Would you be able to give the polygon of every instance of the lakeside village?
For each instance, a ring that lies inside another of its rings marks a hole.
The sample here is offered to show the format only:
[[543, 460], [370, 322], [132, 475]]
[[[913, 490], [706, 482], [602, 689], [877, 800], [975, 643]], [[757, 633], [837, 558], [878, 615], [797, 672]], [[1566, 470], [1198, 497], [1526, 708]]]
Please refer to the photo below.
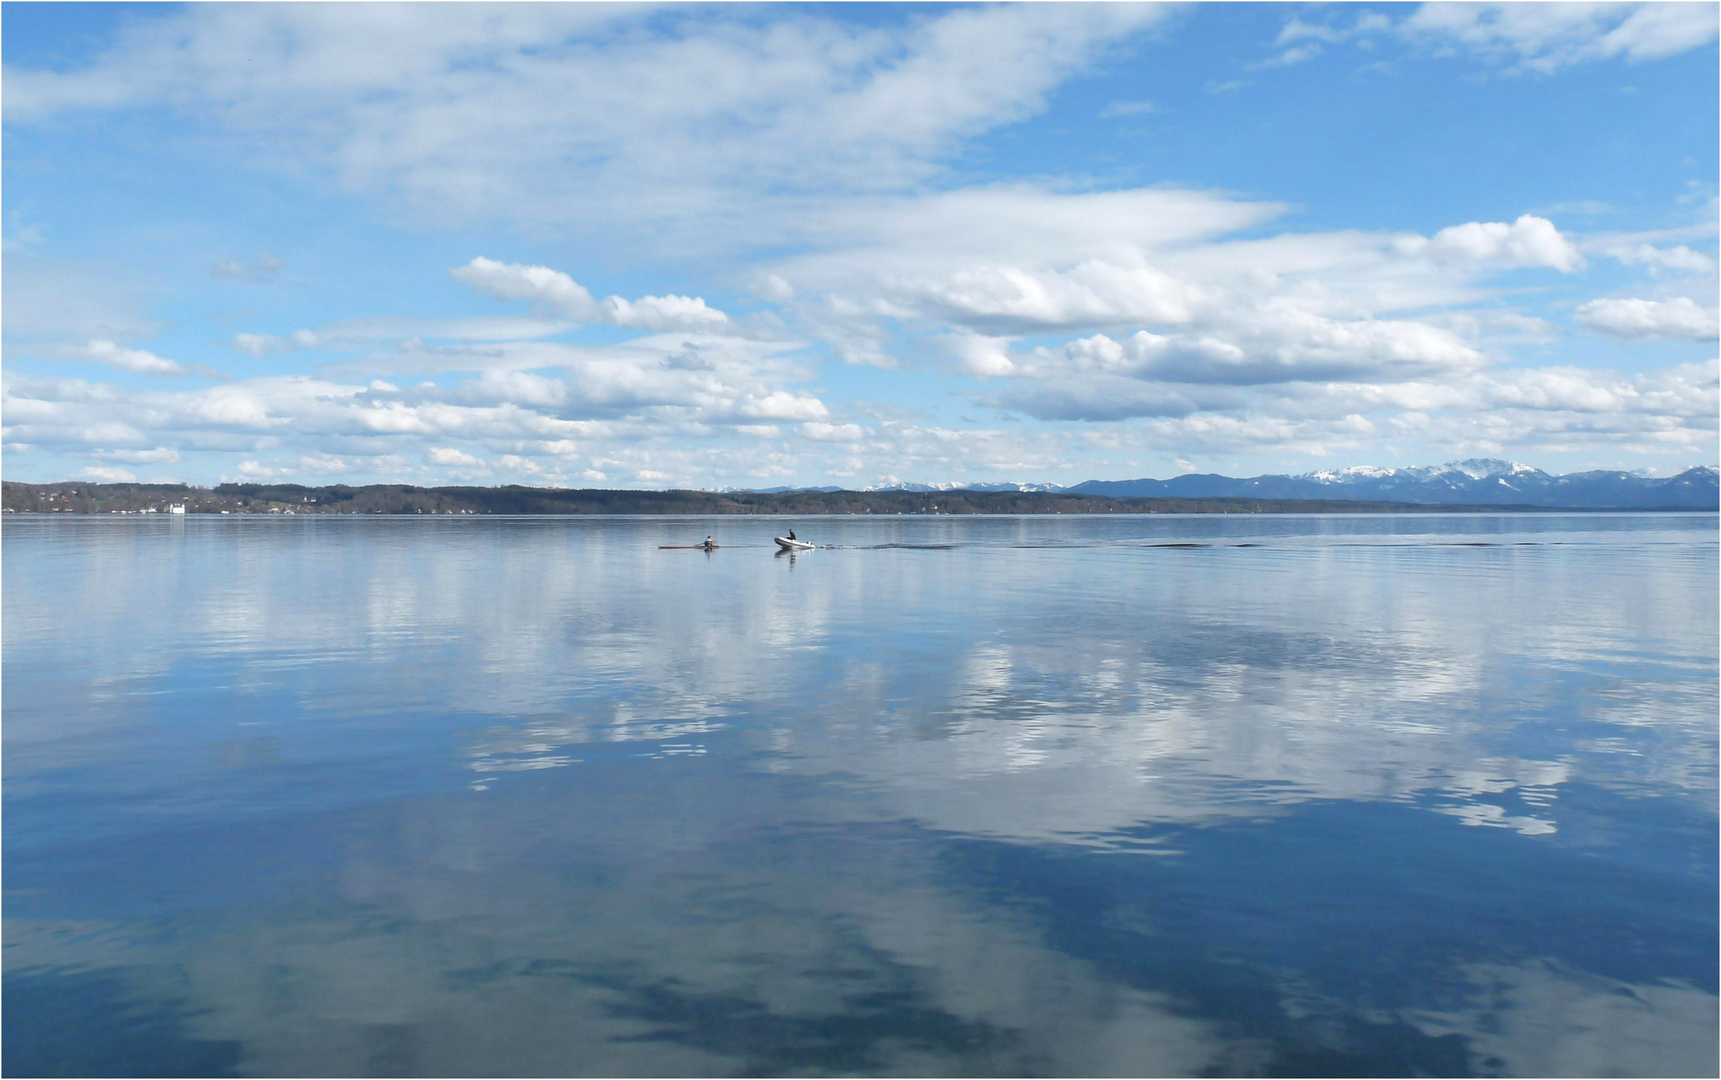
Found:
[[348, 513], [438, 514], [460, 515], [484, 512], [471, 506], [449, 505], [453, 501], [404, 487], [376, 498], [356, 501], [350, 491], [334, 492], [288, 486], [288, 490], [253, 490], [251, 485], [206, 489], [174, 484], [104, 484], [73, 482], [34, 484], [6, 481], [0, 504], [0, 514], [185, 515], [286, 515]]
[[[404, 485], [376, 485], [363, 488], [304, 488], [297, 485], [222, 485], [214, 490], [162, 484], [104, 484], [69, 482], [41, 485], [7, 481], [0, 507], [3, 514], [154, 515], [462, 515], [563, 513], [586, 514], [724, 514], [837, 513], [940, 514], [997, 511], [993, 506], [942, 505], [964, 500], [894, 492], [863, 499], [837, 499], [825, 492], [811, 492], [811, 506], [799, 493], [735, 494], [681, 491], [575, 490], [511, 487], [488, 489], [453, 488], [427, 489]], [[1010, 505], [1014, 512], [1093, 512], [1098, 504], [1115, 513], [1119, 499], [1062, 499], [1056, 507]]]
[[[16, 509], [10, 506], [0, 507], [0, 513], [10, 514], [17, 513], [29, 514], [63, 512], [101, 513], [123, 515], [143, 515], [154, 514], [185, 515], [188, 507], [183, 503], [169, 503], [165, 507], [149, 506], [135, 509], [115, 508], [100, 508], [84, 512], [70, 506], [51, 506]], [[294, 515], [301, 512], [292, 505], [273, 504], [265, 507], [249, 507], [239, 510], [197, 511], [227, 515], [236, 513], [245, 514], [275, 514]], [[433, 514], [471, 514], [476, 512], [468, 509], [445, 509], [427, 511]], [[427, 513], [422, 509], [414, 509], [414, 513]]]

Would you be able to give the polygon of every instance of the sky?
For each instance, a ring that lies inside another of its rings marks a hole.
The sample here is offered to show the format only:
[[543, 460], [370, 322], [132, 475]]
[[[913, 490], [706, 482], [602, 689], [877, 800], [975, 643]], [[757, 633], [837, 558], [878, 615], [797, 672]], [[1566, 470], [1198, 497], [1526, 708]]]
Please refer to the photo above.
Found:
[[698, 488], [1119, 479], [1211, 471], [1235, 476], [1502, 457], [1559, 473], [1606, 467], [1662, 475], [1717, 461], [1718, 9], [1716, 4], [1141, 5], [43, 4], [3, 4], [0, 462], [7, 480], [472, 484]]

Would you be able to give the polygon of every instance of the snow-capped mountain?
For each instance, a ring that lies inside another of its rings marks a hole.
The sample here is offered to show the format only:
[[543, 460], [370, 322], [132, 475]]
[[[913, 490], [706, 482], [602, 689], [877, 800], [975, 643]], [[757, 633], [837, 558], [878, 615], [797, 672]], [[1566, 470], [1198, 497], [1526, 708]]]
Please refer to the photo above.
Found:
[[[1243, 497], [1248, 498], [1370, 501], [1421, 504], [1523, 506], [1595, 509], [1721, 509], [1721, 486], [1715, 466], [1697, 466], [1671, 477], [1646, 477], [1626, 472], [1601, 470], [1556, 476], [1525, 464], [1497, 459], [1470, 459], [1433, 466], [1397, 467], [1362, 466], [1297, 474], [1235, 478], [1214, 474], [1190, 474], [1166, 480], [1089, 481], [1068, 487], [1037, 483], [919, 483], [890, 478], [860, 490], [871, 492], [1059, 492], [1117, 497]], [[836, 491], [842, 489], [828, 487], [807, 489], [771, 488], [770, 493], [792, 490]]]
[[1325, 483], [1363, 481], [1398, 476], [1407, 476], [1425, 480], [1458, 473], [1472, 480], [1483, 480], [1499, 477], [1509, 478], [1522, 475], [1548, 476], [1540, 470], [1525, 464], [1494, 459], [1469, 459], [1440, 465], [1394, 468], [1374, 466], [1360, 466], [1337, 470], [1325, 470], [1301, 474], [1295, 478], [1312, 480]]
[[1670, 478], [1645, 477], [1619, 471], [1595, 471], [1555, 476], [1524, 464], [1494, 459], [1472, 459], [1433, 466], [1395, 468], [1358, 467], [1301, 474], [1233, 478], [1210, 474], [1192, 474], [1168, 480], [1090, 481], [1068, 489], [1077, 493], [1114, 496], [1248, 497], [1286, 499], [1329, 499], [1438, 504], [1508, 505], [1586, 508], [1717, 508], [1721, 492], [1715, 467], [1697, 466]]

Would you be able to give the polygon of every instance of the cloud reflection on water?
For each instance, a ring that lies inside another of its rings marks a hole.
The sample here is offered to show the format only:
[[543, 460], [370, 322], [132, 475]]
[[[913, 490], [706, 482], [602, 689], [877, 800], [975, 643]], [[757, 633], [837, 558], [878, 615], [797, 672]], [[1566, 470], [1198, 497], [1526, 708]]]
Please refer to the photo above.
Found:
[[[1148, 521], [817, 522], [853, 548], [818, 551], [791, 567], [759, 550], [657, 553], [655, 543], [715, 528], [739, 544], [759, 522], [197, 522], [159, 535], [102, 522], [6, 524], [7, 871], [65, 907], [98, 906], [77, 861], [53, 869], [53, 843], [19, 831], [35, 798], [87, 795], [63, 829], [98, 823], [159, 856], [157, 865], [109, 864], [106, 876], [174, 897], [178, 876], [221, 886], [102, 922], [21, 898], [7, 910], [7, 975], [118, 971], [139, 999], [182, 1001], [189, 1038], [240, 1042], [250, 1072], [728, 1073], [741, 1070], [1105, 1074], [1283, 1071], [1301, 1063], [1438, 1062], [1517, 1073], [1583, 1062], [1646, 1076], [1713, 1053], [1713, 987], [1666, 981], [1684, 970], [1586, 970], [1545, 956], [1441, 955], [1381, 977], [1409, 1004], [1370, 1005], [1368, 986], [1342, 991], [1312, 974], [1330, 945], [1311, 935], [1294, 962], [1216, 936], [1229, 959], [1175, 952], [1175, 890], [1226, 830], [1268, 828], [1260, 845], [1310, 829], [1310, 807], [1389, 807], [1403, 835], [1493, 860], [1513, 857], [1481, 842], [1602, 848], [1639, 828], [1604, 798], [1672, 800], [1713, 836], [1715, 783], [1713, 517], [1694, 533], [1652, 518], [1641, 535], [1571, 524], [1560, 549], [1376, 546], [1276, 523], [1222, 522], [1256, 547], [1150, 548], [1117, 540], [1179, 534], [1180, 524]], [[995, 849], [1074, 859], [1157, 856], [1162, 876], [1106, 870], [1095, 893], [1057, 899], [1059, 872], [1036, 872], [1032, 888], [977, 870]], [[1203, 990], [1210, 964], [1244, 973], [1228, 997]], [[921, 546], [868, 549], [882, 529]]]

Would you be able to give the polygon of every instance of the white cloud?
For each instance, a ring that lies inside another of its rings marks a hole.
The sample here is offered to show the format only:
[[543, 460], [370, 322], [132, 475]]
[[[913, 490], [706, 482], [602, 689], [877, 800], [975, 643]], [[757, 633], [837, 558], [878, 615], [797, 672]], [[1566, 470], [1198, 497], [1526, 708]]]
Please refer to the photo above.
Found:
[[482, 460], [471, 454], [453, 447], [433, 447], [427, 453], [427, 457], [434, 465], [473, 467], [483, 465]]
[[1489, 335], [1536, 340], [1550, 340], [1558, 336], [1559, 328], [1548, 320], [1503, 309], [1482, 309], [1441, 312], [1423, 316], [1419, 321], [1448, 330], [1468, 338], [1476, 338]]
[[1241, 401], [1199, 401], [1182, 389], [1119, 377], [1102, 376], [1088, 379], [1047, 381], [1008, 388], [997, 397], [996, 403], [1006, 409], [1047, 421], [1119, 421], [1150, 417], [1187, 417], [1206, 406], [1241, 405]]
[[1271, 306], [1218, 311], [1196, 329], [1163, 335], [1141, 330], [1120, 340], [1101, 333], [1075, 340], [1057, 349], [1043, 346], [1012, 356], [1010, 339], [974, 334], [953, 335], [944, 342], [965, 373], [983, 377], [1007, 377], [1023, 382], [996, 399], [1008, 408], [1047, 420], [1114, 420], [1153, 415], [1184, 415], [1203, 408], [1238, 408], [1244, 401], [1227, 388], [1360, 379], [1389, 383], [1478, 370], [1486, 363], [1484, 356], [1446, 329], [1409, 320], [1335, 320], [1288, 306]]
[[811, 420], [822, 420], [830, 416], [827, 407], [816, 398], [780, 391], [775, 391], [762, 396], [742, 401], [737, 408], [738, 414], [746, 417], [790, 421]]
[[1578, 63], [1619, 57], [1633, 62], [1660, 59], [1714, 42], [1717, 34], [1717, 11], [1714, 4], [1672, 2], [1640, 4], [1616, 3], [1425, 3], [1398, 28], [1406, 38], [1441, 48], [1462, 48], [1489, 61], [1520, 64], [1527, 69], [1545, 73]]
[[1625, 338], [1680, 338], [1696, 340], [1715, 340], [1718, 335], [1718, 313], [1716, 309], [1705, 308], [1688, 298], [1680, 297], [1665, 301], [1641, 299], [1600, 299], [1581, 304], [1574, 315], [1584, 326], [1602, 333]]
[[1204, 291], [1147, 264], [1125, 265], [1089, 260], [1065, 271], [989, 266], [958, 270], [945, 279], [902, 286], [892, 299], [927, 314], [970, 325], [1006, 327], [1054, 327], [1070, 325], [1108, 325], [1124, 322], [1175, 324], [1190, 322]]
[[135, 474], [126, 470], [108, 467], [95, 466], [82, 469], [79, 475], [94, 481], [104, 483], [120, 483], [135, 482], [136, 478]]
[[88, 342], [84, 354], [86, 358], [113, 367], [142, 374], [176, 376], [188, 374], [187, 370], [175, 361], [158, 356], [150, 352], [123, 347], [110, 340], [99, 339]]
[[[482, 470], [486, 461], [567, 459], [567, 465], [544, 466], [543, 476], [573, 481], [597, 466], [604, 449], [632, 444], [710, 447], [724, 430], [758, 437], [776, 421], [825, 425], [807, 429], [833, 438], [848, 434], [819, 397], [792, 387], [807, 374], [787, 354], [799, 343], [695, 333], [642, 336], [619, 346], [587, 347], [531, 341], [433, 347], [419, 344], [386, 356], [404, 370], [471, 371], [472, 376], [406, 386], [371, 377], [354, 383], [287, 375], [245, 379], [179, 393], [137, 392], [98, 383], [6, 377], [4, 393], [5, 439], [15, 445], [35, 438], [65, 454], [143, 461], [153, 447], [240, 457], [272, 475], [362, 473], [369, 461], [421, 461], [431, 469]], [[136, 361], [115, 345], [109, 360]]]
[[1312, 40], [1331, 44], [1340, 42], [1361, 34], [1376, 33], [1390, 28], [1391, 22], [1388, 17], [1373, 11], [1362, 11], [1349, 26], [1305, 22], [1300, 16], [1293, 16], [1282, 29], [1274, 43], [1280, 46], [1289, 45], [1299, 41]]
[[1648, 267], [1652, 273], [1659, 269], [1686, 271], [1694, 273], [1706, 273], [1715, 271], [1716, 264], [1714, 260], [1683, 245], [1666, 248], [1659, 248], [1650, 244], [1631, 245], [1606, 248], [1606, 254], [1626, 265], [1642, 265]]
[[328, 347], [349, 347], [410, 340], [465, 343], [530, 340], [551, 337], [576, 328], [580, 323], [570, 319], [515, 316], [442, 319], [386, 317], [359, 317], [343, 319], [311, 331], [322, 345]]
[[970, 187], [915, 196], [860, 197], [842, 200], [802, 226], [811, 255], [780, 261], [774, 271], [798, 291], [827, 288], [857, 276], [928, 277], [939, 271], [985, 266], [1067, 267], [1091, 260], [1126, 265], [1148, 251], [1208, 240], [1270, 221], [1287, 209], [1283, 203], [1237, 199], [1220, 193], [1164, 187], [1072, 192], [1024, 183]]
[[479, 256], [466, 265], [450, 270], [451, 276], [495, 298], [507, 300], [523, 300], [549, 306], [575, 319], [591, 322], [600, 320], [598, 305], [589, 292], [566, 274], [546, 267], [504, 263]]
[[1707, 44], [1717, 37], [1717, 18], [1714, 6], [1701, 3], [1425, 3], [1397, 23], [1381, 12], [1365, 11], [1347, 25], [1342, 14], [1328, 22], [1305, 21], [1306, 12], [1293, 16], [1283, 27], [1274, 44], [1283, 51], [1264, 67], [1291, 64], [1317, 56], [1323, 47], [1388, 32], [1442, 56], [1464, 54], [1517, 71], [1528, 70], [1546, 74], [1576, 64], [1620, 57], [1634, 63], [1672, 56]]
[[1547, 219], [1527, 214], [1508, 225], [1502, 222], [1472, 222], [1443, 229], [1427, 240], [1418, 237], [1402, 239], [1398, 246], [1405, 254], [1426, 256], [1440, 262], [1464, 262], [1487, 263], [1505, 267], [1545, 267], [1568, 273], [1584, 266], [1583, 256]]
[[1011, 339], [965, 334], [950, 338], [948, 342], [950, 350], [957, 358], [962, 370], [969, 374], [984, 377], [1006, 376], [1015, 373], [1015, 365], [1008, 355], [1008, 347]]
[[670, 295], [663, 297], [647, 296], [633, 302], [614, 295], [600, 302], [570, 276], [547, 267], [504, 263], [479, 256], [468, 264], [449, 271], [453, 277], [487, 294], [502, 300], [523, 300], [549, 307], [574, 320], [591, 323], [606, 323], [645, 330], [710, 329], [728, 322], [726, 314], [707, 306], [702, 298]]
[[[1578, 249], [1546, 219], [1527, 214], [1512, 222], [1469, 222], [1427, 236], [1339, 231], [1231, 241], [1226, 235], [1270, 219], [1281, 207], [1166, 189], [1068, 194], [1017, 186], [947, 193], [922, 200], [871, 203], [857, 219], [834, 214], [821, 252], [777, 263], [772, 273], [792, 287], [796, 311], [810, 334], [833, 342], [845, 360], [886, 365], [897, 361], [883, 325], [913, 318], [990, 338], [1082, 329], [1186, 328], [1191, 332], [1272, 335], [1270, 327], [1251, 332], [1246, 322], [1286, 318], [1286, 309], [1341, 322], [1375, 322], [1385, 312], [1466, 305], [1492, 297], [1481, 283], [1502, 270], [1546, 268], [1568, 273], [1584, 265]], [[988, 357], [974, 352], [966, 368], [977, 375], [1003, 373], [996, 350]]]
[[[563, 270], [478, 257], [450, 273], [485, 295], [522, 306], [512, 319], [352, 319], [290, 334], [236, 333], [229, 347], [254, 358], [320, 347], [352, 351], [314, 379], [248, 380], [207, 390], [149, 394], [87, 384], [9, 383], [7, 428], [33, 445], [242, 454], [259, 469], [352, 468], [385, 458], [425, 469], [538, 468], [542, 477], [690, 480], [720, 467], [699, 456], [725, 439], [800, 435], [799, 454], [828, 454], [831, 470], [913, 469], [1068, 463], [1072, 435], [971, 434], [891, 419], [866, 430], [844, 418], [869, 412], [812, 386], [819, 357], [890, 368], [934, 363], [968, 393], [1033, 416], [1079, 420], [1154, 418], [1210, 445], [1252, 446], [1276, 432], [1305, 449], [1413, 429], [1481, 443], [1541, 432], [1567, 438], [1629, 413], [1631, 438], [1706, 438], [1683, 404], [1708, 391], [1586, 378], [1554, 369], [1484, 382], [1513, 336], [1548, 339], [1557, 331], [1499, 283], [1504, 271], [1576, 273], [1585, 263], [1577, 245], [1544, 216], [1458, 223], [1425, 236], [1388, 231], [1267, 229], [1286, 206], [1217, 192], [1155, 187], [1102, 191], [1055, 179], [963, 187], [946, 167], [965, 139], [1040, 112], [1058, 83], [1163, 15], [1153, 8], [1012, 6], [896, 10], [864, 23], [774, 7], [743, 25], [711, 8], [195, 7], [129, 23], [113, 51], [69, 70], [6, 70], [7, 123], [29, 125], [72, 111], [166, 106], [260, 155], [300, 158], [357, 194], [401, 195], [421, 222], [523, 225], [598, 246], [616, 238], [679, 258], [771, 251], [722, 263], [776, 309], [732, 318], [695, 295], [597, 296]], [[1606, 55], [1645, 60], [1711, 31], [1675, 8], [1489, 9], [1419, 11], [1402, 31], [1426, 43], [1546, 69]], [[1597, 301], [1578, 309], [1583, 324], [1625, 336], [1714, 334], [1714, 312], [1668, 300]], [[1588, 237], [1583, 252], [1654, 270], [1713, 273], [1702, 230], [1684, 236]], [[197, 369], [113, 343], [150, 335], [79, 318], [43, 338], [127, 370], [173, 375]], [[1306, 48], [1388, 31], [1385, 15], [1344, 9], [1293, 17], [1279, 47]], [[630, 328], [644, 335], [606, 346], [550, 341], [584, 323]], [[748, 442], [749, 467], [793, 473], [803, 466], [776, 447]], [[280, 261], [217, 263], [216, 275], [266, 279]], [[1117, 100], [1104, 115], [1142, 116], [1152, 102]], [[7, 325], [34, 317], [8, 288]], [[1669, 411], [1656, 420], [1634, 404], [1657, 394]]]
[[1382, 444], [1418, 441], [1461, 456], [1519, 448], [1685, 455], [1711, 453], [1721, 406], [1717, 364], [1713, 361], [1624, 376], [1569, 367], [1462, 372], [1390, 383], [1340, 380], [1235, 386], [1166, 382], [1103, 370], [1085, 370], [1080, 377], [1018, 375], [1004, 382], [1002, 403], [1069, 420], [1133, 419], [1130, 423], [1047, 429], [1029, 427], [955, 428], [890, 420], [868, 427], [836, 420], [793, 392], [767, 392], [701, 409], [647, 407], [597, 420], [570, 418], [562, 408], [467, 396], [461, 387], [401, 390], [291, 378], [248, 380], [202, 390], [142, 392], [75, 381], [5, 378], [3, 413], [8, 444], [26, 443], [66, 460], [125, 461], [113, 448], [180, 448], [182, 461], [208, 453], [251, 464], [248, 475], [285, 477], [338, 470], [345, 476], [444, 482], [481, 476], [489, 461], [503, 475], [534, 476], [533, 482], [579, 486], [594, 482], [634, 485], [716, 486], [735, 483], [737, 446], [712, 437], [720, 414], [740, 439], [785, 418], [806, 441], [794, 450], [753, 442], [745, 452], [750, 475], [791, 480], [812, 470], [848, 476], [893, 474], [917, 479], [1033, 477], [1089, 478], [1117, 454], [1205, 455], [1218, 462], [1251, 453], [1304, 456], [1375, 453]]
[[728, 322], [727, 314], [707, 306], [702, 298], [670, 295], [661, 297], [646, 296], [632, 302], [617, 296], [607, 297], [601, 306], [604, 314], [603, 321], [626, 327], [649, 330], [708, 329]]
[[109, 460], [121, 461], [134, 464], [153, 464], [178, 462], [181, 455], [175, 450], [159, 447], [151, 450], [117, 450], [93, 451], [94, 455]]
[[131, 23], [110, 51], [73, 70], [6, 68], [3, 100], [8, 124], [36, 124], [68, 111], [137, 109], [168, 103], [193, 120], [245, 135], [258, 154], [326, 167], [352, 189], [399, 194], [418, 216], [446, 223], [494, 219], [659, 232], [689, 246], [767, 243], [793, 236], [808, 214], [791, 212], [804, 192], [900, 191], [930, 177], [957, 141], [1040, 112], [1051, 90], [1111, 45], [1163, 19], [1166, 10], [1152, 5], [962, 7], [940, 12], [900, 9], [884, 20], [842, 21], [797, 9], [779, 9], [744, 25], [700, 7], [658, 9], [600, 5], [498, 7], [199, 7]]
[[230, 343], [232, 350], [254, 357], [259, 357], [272, 353], [282, 353], [300, 349], [317, 349], [324, 345], [323, 339], [313, 331], [302, 329], [284, 337], [244, 332], [236, 333]]
[[1298, 381], [1324, 381], [1362, 376], [1393, 382], [1433, 373], [1473, 369], [1482, 365], [1483, 357], [1447, 331], [1416, 322], [1362, 320], [1343, 322], [1295, 311], [1266, 311], [1239, 321], [1237, 328], [1210, 333], [1163, 336], [1141, 331], [1120, 343], [1100, 334], [1068, 344], [1059, 354], [1041, 348], [1037, 354], [1042, 364], [1030, 372], [1043, 378], [1066, 372], [1102, 372], [1161, 382], [1243, 385]]
[[849, 443], [858, 442], [868, 435], [867, 429], [855, 424], [833, 424], [821, 422], [802, 423], [797, 429], [803, 437], [819, 442], [842, 442]]

